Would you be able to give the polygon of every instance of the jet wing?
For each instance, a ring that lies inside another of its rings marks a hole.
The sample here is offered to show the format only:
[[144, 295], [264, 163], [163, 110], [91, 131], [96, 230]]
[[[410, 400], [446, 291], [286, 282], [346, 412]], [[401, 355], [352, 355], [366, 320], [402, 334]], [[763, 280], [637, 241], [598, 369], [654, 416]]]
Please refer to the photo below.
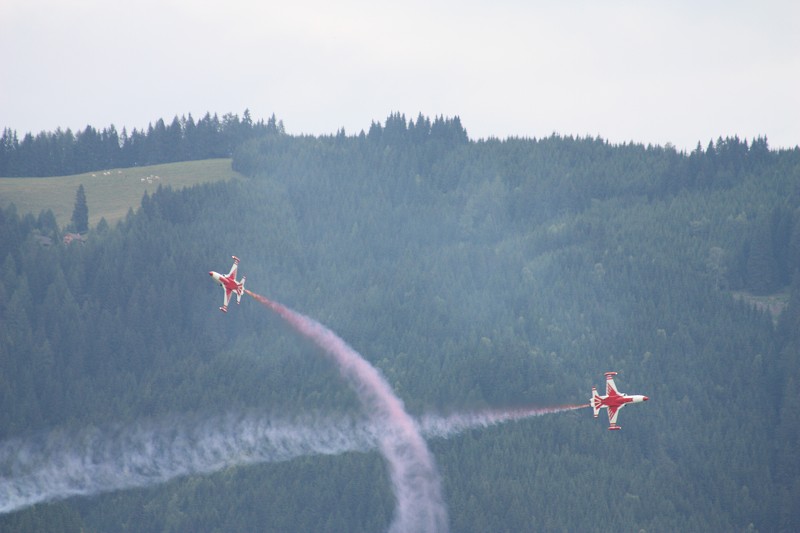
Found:
[[607, 411], [608, 415], [609, 423], [612, 426], [616, 425], [616, 423], [619, 411], [624, 404], [618, 406], [611, 406], [607, 407]]
[[230, 271], [227, 277], [232, 280], [235, 281], [238, 265], [240, 261], [238, 257], [234, 256], [232, 256], [232, 257], [234, 261]]
[[621, 395], [618, 391], [614, 382], [613, 377], [609, 376], [608, 375], [606, 383], [606, 394], [609, 396], [619, 396]]
[[224, 287], [224, 307], [228, 306], [232, 291], [226, 287]]

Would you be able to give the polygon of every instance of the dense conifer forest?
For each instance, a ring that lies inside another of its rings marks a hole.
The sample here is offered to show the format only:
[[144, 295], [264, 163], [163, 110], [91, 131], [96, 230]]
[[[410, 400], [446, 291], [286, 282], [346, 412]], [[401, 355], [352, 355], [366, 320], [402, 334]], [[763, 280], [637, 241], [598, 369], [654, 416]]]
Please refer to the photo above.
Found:
[[[661, 146], [612, 145], [599, 138], [553, 137], [472, 140], [458, 118], [392, 115], [357, 135], [291, 136], [275, 123], [227, 148], [234, 168], [248, 179], [181, 190], [161, 188], [119, 224], [91, 227], [83, 244], [42, 246], [41, 235], [60, 241], [53, 214], [0, 210], [0, 473], [11, 480], [14, 443], [96, 430], [102, 433], [162, 420], [186, 421], [257, 413], [297, 421], [359, 416], [360, 404], [331, 363], [250, 298], [221, 315], [221, 290], [209, 281], [208, 270], [226, 271], [235, 253], [250, 288], [326, 323], [382, 373], [413, 416], [585, 402], [606, 371], [618, 371], [617, 384], [624, 392], [648, 394], [650, 401], [621, 411], [622, 431], [611, 432], [586, 409], [510, 422], [427, 441], [439, 467], [451, 531], [795, 531], [800, 529], [800, 358], [800, 150], [770, 150], [766, 139], [721, 138], [686, 154]], [[388, 529], [395, 507], [385, 463], [375, 450], [327, 455], [307, 454], [292, 460], [226, 467], [213, 473], [180, 477], [161, 484], [46, 502], [0, 515], [0, 531], [256, 531], [373, 532]], [[762, 296], [781, 302], [773, 314], [754, 304]]]

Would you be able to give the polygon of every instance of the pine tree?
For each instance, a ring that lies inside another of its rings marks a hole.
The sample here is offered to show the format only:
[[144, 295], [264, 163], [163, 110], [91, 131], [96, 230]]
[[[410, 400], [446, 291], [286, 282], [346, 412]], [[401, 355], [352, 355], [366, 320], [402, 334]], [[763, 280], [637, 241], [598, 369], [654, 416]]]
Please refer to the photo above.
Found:
[[71, 221], [75, 231], [79, 233], [84, 233], [88, 231], [88, 208], [84, 188], [82, 184], [80, 184], [76, 194], [76, 199]]

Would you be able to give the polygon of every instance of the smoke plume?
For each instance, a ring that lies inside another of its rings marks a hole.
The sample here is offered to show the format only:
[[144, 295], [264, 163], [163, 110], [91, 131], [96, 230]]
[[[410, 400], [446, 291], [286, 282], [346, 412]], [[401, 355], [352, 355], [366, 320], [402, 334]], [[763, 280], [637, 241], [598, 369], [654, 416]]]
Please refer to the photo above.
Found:
[[390, 474], [397, 503], [393, 522], [390, 531], [399, 532], [444, 532], [448, 530], [447, 510], [442, 497], [440, 478], [433, 458], [415, 420], [406, 412], [403, 403], [393, 392], [390, 386], [377, 370], [333, 332], [314, 320], [298, 313], [251, 291], [245, 291], [251, 296], [284, 319], [297, 332], [311, 340], [338, 365], [341, 374], [355, 390], [365, 410], [369, 415], [373, 424], [380, 427], [378, 445], [389, 466]]
[[[277, 417], [229, 414], [224, 416], [188, 416], [145, 421], [127, 427], [93, 428], [77, 431], [57, 430], [24, 439], [11, 439], [0, 443], [0, 514], [8, 513], [42, 502], [57, 500], [79, 495], [90, 496], [117, 490], [156, 485], [181, 476], [212, 473], [228, 467], [259, 463], [287, 461], [302, 456], [372, 451], [378, 447], [383, 424], [346, 418], [289, 420]], [[570, 405], [558, 407], [515, 409], [453, 414], [448, 416], [428, 415], [422, 416], [418, 425], [426, 438], [448, 438], [464, 431], [545, 414], [583, 408], [589, 405]]]
[[331, 455], [351, 451], [365, 451], [374, 447], [374, 427], [346, 421], [307, 421], [298, 423], [261, 417], [228, 415], [209, 417], [192, 416], [182, 419], [164, 419], [102, 430], [95, 428], [74, 432], [60, 430], [23, 439], [12, 439], [0, 443], [0, 513], [8, 513], [40, 502], [66, 498], [77, 495], [92, 495], [115, 490], [156, 485], [181, 476], [210, 473], [234, 465], [286, 461], [300, 456], [322, 454]]
[[506, 422], [550, 414], [576, 410], [589, 407], [589, 404], [569, 404], [560, 406], [540, 407], [523, 407], [514, 409], [496, 410], [488, 410], [470, 413], [453, 414], [449, 416], [425, 415], [420, 419], [420, 426], [426, 438], [447, 438], [470, 429], [482, 428]]

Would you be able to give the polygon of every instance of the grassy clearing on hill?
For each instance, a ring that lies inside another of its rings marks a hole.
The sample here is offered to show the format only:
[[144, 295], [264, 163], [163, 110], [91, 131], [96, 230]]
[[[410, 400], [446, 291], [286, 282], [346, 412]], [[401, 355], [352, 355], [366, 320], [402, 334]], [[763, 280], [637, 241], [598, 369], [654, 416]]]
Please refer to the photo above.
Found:
[[783, 291], [769, 295], [754, 295], [745, 291], [733, 291], [732, 294], [735, 299], [744, 301], [755, 307], [760, 311], [768, 311], [772, 317], [776, 325], [780, 315], [787, 306], [790, 298], [790, 294], [788, 290]]
[[202, 183], [245, 177], [231, 170], [231, 159], [211, 159], [205, 160], [163, 164], [150, 166], [103, 170], [68, 176], [37, 178], [0, 178], [0, 206], [5, 207], [14, 203], [19, 214], [32, 213], [36, 216], [43, 210], [51, 208], [61, 229], [69, 224], [74, 207], [76, 192], [80, 184], [84, 185], [89, 211], [89, 224], [93, 227], [104, 217], [110, 225], [125, 217], [129, 208], [137, 209], [145, 192], [153, 193], [160, 185], [179, 189]]

